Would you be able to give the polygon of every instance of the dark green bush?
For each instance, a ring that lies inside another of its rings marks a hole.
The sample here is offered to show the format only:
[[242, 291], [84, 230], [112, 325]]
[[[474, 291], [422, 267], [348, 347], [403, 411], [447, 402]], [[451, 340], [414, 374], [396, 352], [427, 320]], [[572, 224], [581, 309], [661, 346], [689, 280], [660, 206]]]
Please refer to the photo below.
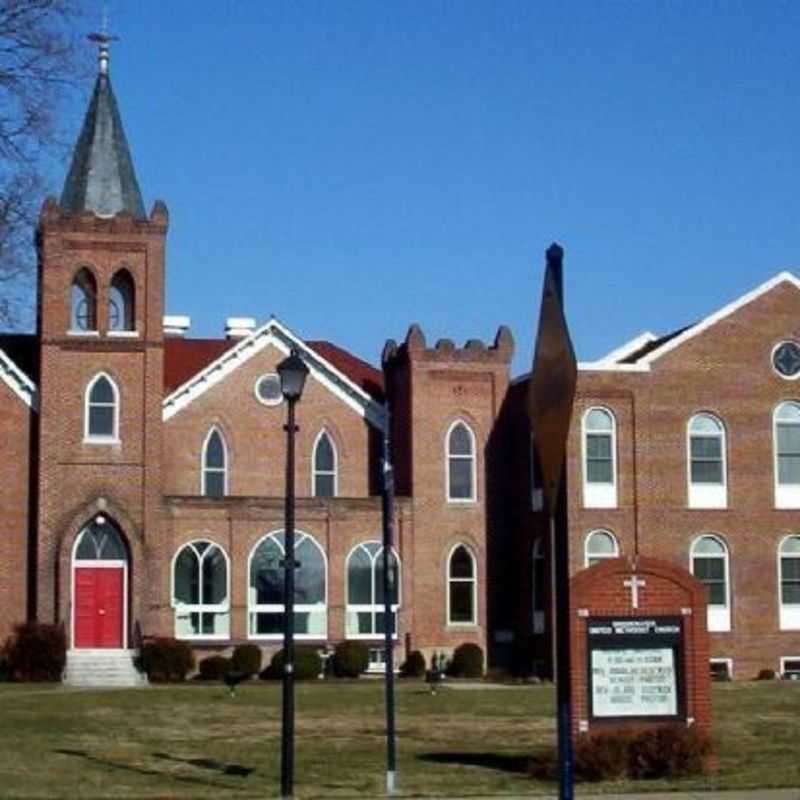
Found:
[[775, 680], [778, 676], [775, 670], [766, 668], [768, 669], [761, 669], [757, 676], [757, 680], [761, 681], [764, 680]]
[[688, 728], [681, 725], [671, 725], [661, 728], [643, 731], [632, 739], [629, 746], [629, 760], [628, 769], [630, 778], [637, 779], [679, 778], [703, 773], [713, 749], [710, 737], [694, 728]]
[[456, 647], [448, 668], [448, 674], [454, 677], [469, 678], [480, 678], [483, 674], [483, 667], [484, 663], [483, 652], [479, 645], [472, 643], [465, 643]]
[[581, 780], [593, 782], [607, 780], [615, 780], [623, 777], [627, 774], [629, 758], [630, 735], [621, 732], [604, 734], [586, 735], [579, 736], [575, 745], [574, 759], [576, 776]]
[[254, 644], [243, 644], [237, 646], [234, 650], [231, 661], [232, 669], [238, 672], [245, 673], [252, 676], [261, 672], [262, 658], [261, 648]]
[[158, 637], [144, 644], [141, 653], [142, 666], [150, 681], [158, 682], [184, 681], [187, 675], [194, 667], [195, 662], [193, 652], [187, 643], [168, 637]]
[[336, 645], [332, 658], [333, 664], [333, 670], [336, 677], [357, 678], [367, 670], [369, 662], [369, 654], [367, 646], [363, 642], [351, 641], [344, 641]]
[[198, 678], [202, 680], [221, 680], [226, 672], [231, 667], [231, 660], [221, 655], [213, 655], [199, 661], [198, 666]]
[[408, 677], [420, 678], [425, 676], [427, 667], [424, 655], [419, 650], [411, 651], [406, 660], [401, 667], [401, 676]]
[[[322, 660], [316, 647], [309, 645], [300, 645], [295, 647], [294, 672], [294, 680], [308, 680], [318, 678], [322, 670]], [[263, 679], [279, 680], [283, 677], [284, 661], [284, 652], [282, 648], [274, 654], [268, 667], [263, 670], [259, 676]]]
[[7, 659], [3, 656], [0, 656], [0, 682], [10, 681], [10, 672]]
[[66, 661], [66, 639], [63, 626], [31, 622], [17, 625], [5, 648], [8, 673], [12, 679], [22, 681], [61, 681]]

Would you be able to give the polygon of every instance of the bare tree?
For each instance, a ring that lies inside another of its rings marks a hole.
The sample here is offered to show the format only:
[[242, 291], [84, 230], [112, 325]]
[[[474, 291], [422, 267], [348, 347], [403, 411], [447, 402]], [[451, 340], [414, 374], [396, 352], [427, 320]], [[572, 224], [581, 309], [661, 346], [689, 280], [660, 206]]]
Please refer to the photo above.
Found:
[[36, 218], [46, 188], [49, 162], [63, 152], [63, 138], [59, 136], [59, 123], [70, 93], [85, 70], [87, 48], [79, 43], [77, 22], [84, 17], [82, 0], [0, 0], [0, 323], [5, 327], [30, 318], [29, 302], [35, 258], [33, 232]]

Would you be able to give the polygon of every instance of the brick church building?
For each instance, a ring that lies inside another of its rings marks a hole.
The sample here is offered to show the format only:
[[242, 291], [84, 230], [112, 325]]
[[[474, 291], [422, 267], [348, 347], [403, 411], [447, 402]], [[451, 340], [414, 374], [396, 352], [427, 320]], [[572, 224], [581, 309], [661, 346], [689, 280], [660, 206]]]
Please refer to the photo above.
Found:
[[[380, 456], [385, 426], [391, 425], [397, 486], [394, 608], [400, 661], [409, 649], [448, 652], [464, 641], [481, 644], [493, 665], [550, 671], [550, 552], [525, 404], [529, 376], [511, 379], [512, 334], [502, 325], [492, 343], [438, 341], [431, 347], [418, 325], [383, 347], [380, 369], [325, 340], [303, 340], [279, 320], [229, 319], [220, 339], [191, 338], [189, 318], [164, 315], [165, 245], [170, 219], [162, 201], [145, 208], [108, 73], [108, 52], [101, 48], [99, 73], [61, 197], [44, 201], [38, 228], [37, 333], [0, 335], [0, 416], [5, 457], [0, 468], [0, 506], [5, 524], [0, 565], [0, 638], [25, 619], [64, 623], [69, 648], [68, 679], [109, 655], [127, 662], [142, 637], [161, 635], [185, 639], [202, 655], [253, 641], [269, 652], [281, 646], [285, 410], [275, 366], [295, 348], [311, 372], [297, 410], [297, 639], [323, 647], [352, 637], [368, 644], [373, 668], [381, 669], [382, 641]], [[700, 323], [660, 338], [647, 333], [598, 361], [581, 365], [568, 452], [568, 510], [573, 573], [608, 557], [641, 553], [674, 561], [708, 584], [713, 668], [746, 679], [761, 669], [800, 670], [800, 280], [783, 273]]]

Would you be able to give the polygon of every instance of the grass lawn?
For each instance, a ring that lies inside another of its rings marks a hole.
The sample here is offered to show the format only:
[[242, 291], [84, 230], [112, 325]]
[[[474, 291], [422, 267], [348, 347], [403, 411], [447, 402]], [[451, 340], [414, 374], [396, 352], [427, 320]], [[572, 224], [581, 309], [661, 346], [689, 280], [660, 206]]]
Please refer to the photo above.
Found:
[[[192, 684], [133, 690], [69, 690], [53, 686], [0, 684], [0, 796], [5, 797], [219, 797], [272, 797], [279, 793], [280, 685], [255, 681], [240, 688], [233, 700], [221, 685]], [[518, 796], [554, 793], [556, 786], [528, 778], [525, 763], [536, 748], [555, 741], [552, 687], [463, 690], [445, 688], [435, 697], [429, 696], [423, 684], [402, 682], [398, 686], [399, 786], [403, 793], [417, 796], [495, 794]], [[385, 764], [382, 682], [360, 681], [298, 684], [297, 714], [296, 791], [298, 797], [370, 797], [383, 792]], [[719, 750], [718, 775], [669, 785], [659, 782], [594, 784], [591, 792], [800, 786], [800, 683], [756, 682], [714, 685], [715, 734]]]

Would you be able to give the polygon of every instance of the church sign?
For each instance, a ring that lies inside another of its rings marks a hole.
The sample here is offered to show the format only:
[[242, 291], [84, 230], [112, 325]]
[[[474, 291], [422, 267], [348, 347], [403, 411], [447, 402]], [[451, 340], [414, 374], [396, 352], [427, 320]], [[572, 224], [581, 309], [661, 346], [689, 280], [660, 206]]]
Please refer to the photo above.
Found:
[[587, 636], [589, 703], [589, 715], [593, 719], [638, 718], [678, 719], [683, 717], [683, 688], [681, 663], [682, 619], [678, 617], [646, 617], [604, 618], [589, 618], [587, 625]]

